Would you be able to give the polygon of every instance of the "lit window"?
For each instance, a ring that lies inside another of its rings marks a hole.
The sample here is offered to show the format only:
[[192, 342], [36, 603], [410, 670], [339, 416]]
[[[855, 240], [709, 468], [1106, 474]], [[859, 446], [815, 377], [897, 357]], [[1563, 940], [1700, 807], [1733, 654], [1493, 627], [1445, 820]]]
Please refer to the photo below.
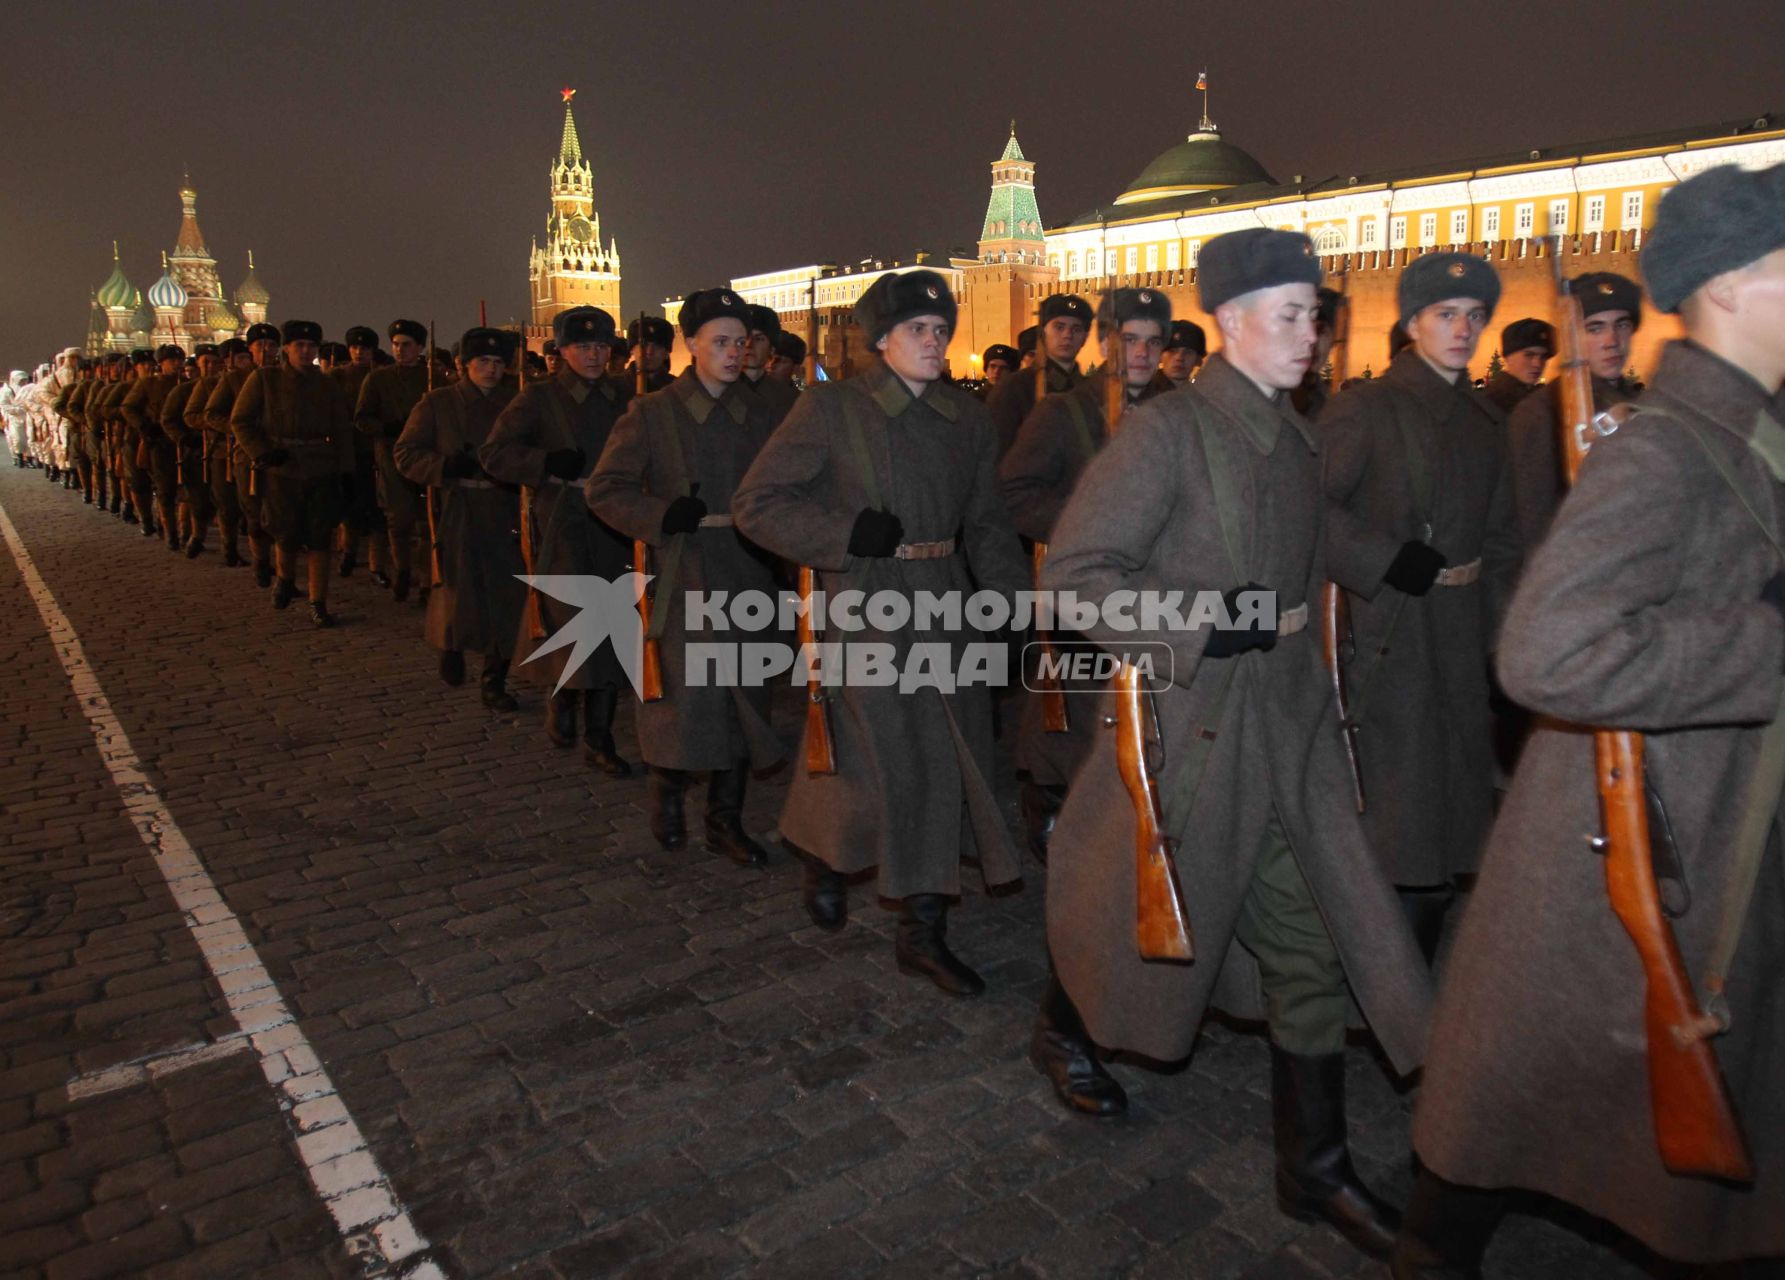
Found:
[[1516, 235], [1521, 238], [1528, 238], [1534, 230], [1534, 205], [1527, 203], [1518, 205], [1516, 209], [1515, 220]]
[[1067, 254], [1067, 274], [1075, 276], [1078, 271], [1078, 255], [1076, 251], [1072, 251]]
[[1407, 220], [1404, 216], [1392, 219], [1390, 226], [1390, 248], [1400, 248], [1405, 247], [1407, 239]]
[[1497, 206], [1483, 210], [1482, 219], [1482, 232], [1485, 240], [1492, 241], [1498, 239], [1500, 228], [1500, 210]]
[[1568, 230], [1570, 203], [1568, 199], [1563, 198], [1550, 201], [1548, 213], [1548, 233], [1552, 235], [1566, 234]]
[[1194, 240], [1189, 243], [1187, 251], [1187, 265], [1192, 268], [1195, 268], [1198, 262], [1200, 249], [1200, 240]]
[[1467, 210], [1452, 211], [1450, 226], [1450, 243], [1455, 244], [1462, 244], [1468, 242], [1469, 222], [1469, 215]]
[[1125, 254], [1125, 271], [1129, 274], [1135, 273], [1138, 269], [1138, 251], [1136, 247], [1127, 247]]
[[1180, 241], [1173, 241], [1167, 245], [1167, 254], [1166, 265], [1168, 271], [1178, 271], [1181, 266], [1182, 246]]
[[1360, 229], [1360, 242], [1363, 249], [1372, 250], [1378, 247], [1379, 224], [1377, 218], [1367, 218], [1362, 221]]
[[1624, 195], [1623, 206], [1623, 229], [1639, 229], [1642, 223], [1643, 203], [1643, 194], [1639, 192], [1629, 192]]
[[1600, 195], [1589, 197], [1586, 203], [1584, 218], [1584, 230], [1591, 232], [1597, 232], [1602, 230], [1604, 225], [1605, 203], [1605, 196]]
[[1436, 241], [1437, 223], [1437, 216], [1434, 212], [1421, 215], [1419, 230], [1420, 243], [1423, 247], [1431, 245]]
[[1157, 271], [1159, 266], [1159, 246], [1150, 244], [1146, 249], [1146, 271], [1151, 272]]

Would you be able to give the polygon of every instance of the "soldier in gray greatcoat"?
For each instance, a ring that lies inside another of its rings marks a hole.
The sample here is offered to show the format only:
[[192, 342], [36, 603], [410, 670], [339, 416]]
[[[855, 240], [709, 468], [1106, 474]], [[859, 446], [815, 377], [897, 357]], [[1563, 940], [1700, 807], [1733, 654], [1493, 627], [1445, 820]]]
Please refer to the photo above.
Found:
[[1347, 674], [1366, 804], [1365, 826], [1404, 902], [1427, 957], [1433, 954], [1456, 876], [1473, 871], [1492, 819], [1495, 773], [1488, 690], [1488, 653], [1521, 564], [1504, 418], [1469, 382], [1467, 368], [1500, 294], [1499, 279], [1486, 260], [1462, 253], [1434, 252], [1414, 260], [1399, 280], [1400, 327], [1410, 339], [1381, 377], [1353, 384], [1331, 400], [1318, 425], [1330, 511], [1327, 558], [1330, 577], [1348, 592], [1355, 642]]
[[[1038, 359], [1046, 360], [1047, 395], [1070, 391], [1082, 378], [1076, 359], [1088, 336], [1093, 314], [1089, 303], [1077, 295], [1057, 294], [1045, 298], [1040, 306], [1035, 341]], [[1004, 378], [985, 402], [995, 428], [1000, 458], [1011, 447], [1021, 426], [1034, 409], [1038, 398], [1037, 375], [1033, 368], [1024, 368]]]
[[146, 491], [156, 511], [156, 520], [149, 520], [144, 506], [143, 533], [160, 532], [171, 550], [180, 551], [182, 546], [178, 517], [177, 446], [162, 428], [162, 410], [169, 393], [182, 382], [185, 351], [175, 344], [163, 344], [154, 351], [154, 371], [138, 378], [118, 407], [137, 444], [140, 474], [147, 480], [148, 489], [139, 492], [139, 501]]
[[[1544, 537], [1565, 490], [1560, 444], [1561, 382], [1556, 381], [1521, 400], [1508, 419], [1515, 508], [1522, 542], [1528, 554]], [[1625, 375], [1634, 334], [1641, 321], [1641, 288], [1636, 282], [1611, 272], [1590, 272], [1577, 277], [1569, 284], [1585, 315], [1583, 358], [1588, 362], [1596, 412], [1607, 412], [1634, 399], [1638, 391]]]
[[[1106, 395], [1108, 360], [1066, 392], [1044, 398], [1031, 412], [999, 464], [999, 481], [1017, 533], [1037, 544], [1047, 543], [1053, 525], [1085, 465], [1108, 440]], [[1024, 778], [1020, 794], [1026, 838], [1039, 860], [1046, 861], [1047, 839], [1071, 780], [1094, 738], [1090, 705], [1079, 696], [1066, 696], [1067, 725], [1064, 732], [1046, 731], [1040, 694], [1025, 693], [1022, 725], [1016, 746], [1016, 766]], [[1124, 363], [1124, 412], [1160, 393], [1155, 375], [1171, 321], [1170, 299], [1159, 290], [1126, 288], [1109, 291], [1098, 313], [1099, 337], [1106, 346], [1119, 342]], [[1064, 660], [1085, 647], [1072, 645], [1070, 635], [1056, 636], [1055, 651]], [[1082, 682], [1070, 686], [1075, 695], [1089, 692]]]
[[412, 482], [433, 491], [437, 524], [431, 531], [440, 572], [428, 597], [425, 638], [440, 654], [440, 674], [448, 685], [457, 687], [465, 678], [464, 651], [482, 653], [481, 695], [484, 705], [499, 711], [513, 711], [517, 704], [505, 685], [528, 589], [519, 576], [526, 571], [515, 535], [519, 519], [519, 485], [496, 481], [483, 468], [477, 457], [500, 413], [517, 393], [505, 374], [513, 336], [488, 327], [466, 330], [459, 345], [465, 377], [422, 397], [391, 450], [397, 468]]
[[246, 358], [239, 354], [231, 358], [231, 365], [213, 388], [204, 408], [204, 428], [220, 439], [228, 453], [226, 473], [234, 487], [241, 526], [248, 535], [257, 587], [268, 588], [273, 582], [272, 540], [263, 519], [262, 499], [250, 457], [230, 427], [233, 408], [244, 384], [255, 370], [275, 367], [280, 347], [280, 331], [270, 324], [258, 323], [249, 327], [245, 334]]
[[333, 533], [353, 487], [354, 469], [351, 413], [339, 386], [314, 364], [321, 337], [320, 325], [306, 320], [287, 320], [280, 329], [285, 363], [258, 368], [247, 377], [230, 411], [230, 428], [252, 468], [260, 471], [260, 514], [266, 534], [273, 542], [278, 576], [273, 593], [273, 608], [284, 609], [295, 596], [298, 553], [303, 552], [310, 614], [318, 628], [335, 625], [327, 603]]
[[653, 550], [653, 592], [651, 632], [661, 655], [664, 697], [637, 707], [640, 752], [648, 768], [652, 832], [667, 851], [685, 845], [684, 793], [691, 773], [709, 774], [704, 826], [707, 845], [742, 865], [761, 866], [768, 855], [743, 827], [742, 813], [749, 771], [770, 769], [784, 753], [768, 722], [770, 686], [744, 688], [712, 678], [690, 682], [688, 644], [727, 645], [756, 638], [704, 620], [691, 629], [685, 608], [687, 592], [773, 595], [775, 584], [766, 558], [739, 535], [730, 512], [732, 494], [772, 430], [771, 407], [741, 383], [749, 308], [729, 289], [694, 292], [683, 304], [679, 319], [693, 362], [668, 388], [633, 399], [615, 427], [584, 489], [588, 506], [604, 523]]
[[[1778, 976], [1785, 970], [1785, 872], [1780, 803], [1785, 771], [1785, 573], [1785, 432], [1776, 398], [1785, 379], [1785, 166], [1755, 173], [1720, 165], [1670, 191], [1643, 248], [1642, 269], [1656, 309], [1682, 315], [1688, 340], [1671, 343], [1628, 423], [1596, 441], [1518, 588], [1501, 640], [1498, 671], [1509, 694], [1546, 717], [1527, 746], [1446, 966], [1413, 1137], [1422, 1166], [1393, 1267], [1397, 1278], [1475, 1276], [1509, 1187], [1554, 1195], [1610, 1222], [1665, 1257], [1696, 1265], [1785, 1256], [1785, 1041]], [[1727, 1028], [1709, 1040], [1746, 1138], [1755, 1176], [1750, 1184], [1668, 1172], [1658, 1153], [1648, 1061], [1649, 1036], [1668, 1032], [1645, 1024], [1645, 967], [1608, 901], [1606, 871], [1585, 838], [1603, 832], [1592, 727], [1642, 732], [1647, 781], [1668, 813], [1678, 865], [1671, 927], [1690, 981], [1701, 997], [1722, 982]]]
[[[1224, 343], [1191, 387], [1141, 406], [1087, 468], [1054, 529], [1042, 586], [1100, 605], [1127, 591], [1220, 599], [1222, 619], [1202, 625], [1152, 621], [1138, 603], [1122, 621], [1102, 614], [1089, 637], [1117, 652], [1147, 641], [1171, 652], [1156, 699], [1165, 830], [1178, 841], [1176, 869], [1193, 934], [1194, 961], [1143, 961], [1136, 947], [1136, 812], [1118, 768], [1115, 733], [1103, 731], [1073, 784], [1051, 843], [1047, 933], [1059, 980], [1095, 1042], [1169, 1061], [1188, 1055], [1207, 1007], [1269, 1023], [1277, 1202], [1290, 1216], [1328, 1221], [1363, 1251], [1386, 1254], [1398, 1218], [1354, 1174], [1345, 1128], [1344, 1047], [1352, 998], [1398, 1072], [1412, 1072], [1424, 1055], [1429, 983], [1406, 923], [1355, 813], [1335, 704], [1307, 618], [1324, 576], [1322, 545], [1326, 517], [1315, 437], [1287, 398], [1311, 364], [1320, 264], [1307, 236], [1258, 227], [1212, 239], [1199, 257], [1198, 289]], [[1249, 600], [1269, 608], [1233, 617]]]
[[[583, 499], [582, 488], [627, 403], [628, 390], [605, 373], [616, 333], [612, 316], [598, 308], [580, 305], [552, 318], [560, 370], [545, 380], [531, 382], [504, 408], [477, 456], [493, 479], [526, 487], [534, 575], [592, 576], [611, 581], [628, 570], [632, 548], [622, 535], [591, 513]], [[527, 621], [518, 626], [515, 660], [554, 689], [547, 706], [546, 733], [555, 746], [570, 748], [577, 740], [579, 706], [586, 761], [611, 777], [630, 777], [630, 765], [617, 753], [612, 727], [625, 674], [610, 643], [604, 643], [576, 668], [568, 667], [569, 647], [533, 655], [576, 616], [577, 609], [542, 592], [535, 595], [545, 635], [535, 637]]]
[[[423, 515], [421, 490], [404, 475], [394, 460], [393, 447], [413, 408], [430, 387], [426, 327], [413, 320], [399, 319], [388, 325], [394, 363], [373, 368], [363, 377], [354, 409], [355, 426], [374, 451], [378, 505], [383, 512], [394, 571], [393, 598], [398, 604], [407, 600], [413, 581], [414, 550]], [[380, 575], [374, 570], [373, 580], [378, 582]]]
[[177, 383], [162, 402], [161, 430], [177, 451], [177, 471], [186, 523], [185, 555], [194, 560], [203, 553], [204, 541], [215, 513], [211, 490], [206, 473], [203, 428], [188, 425], [186, 410], [207, 379], [217, 373], [221, 364], [216, 344], [202, 343], [194, 348], [194, 376]]
[[1556, 355], [1556, 335], [1554, 327], [1541, 319], [1527, 317], [1507, 324], [1501, 331], [1501, 368], [1488, 379], [1482, 392], [1505, 414], [1509, 415], [1540, 385], [1545, 365]]
[[[853, 379], [810, 387], [763, 449], [733, 498], [732, 511], [745, 536], [775, 554], [814, 569], [827, 601], [850, 589], [912, 600], [921, 591], [962, 600], [976, 588], [1012, 599], [1030, 577], [995, 479], [996, 442], [983, 405], [941, 379], [957, 306], [942, 276], [925, 269], [882, 276], [859, 300], [854, 317], [881, 359]], [[979, 995], [985, 983], [946, 944], [947, 899], [960, 893], [960, 860], [977, 852], [988, 885], [1017, 880], [1017, 858], [989, 781], [992, 765], [991, 705], [985, 686], [967, 682], [910, 689], [858, 681], [834, 689], [831, 705], [837, 772], [823, 776], [796, 768], [780, 827], [785, 838], [807, 854], [805, 896], [808, 912], [821, 928], [841, 928], [846, 918], [845, 876], [877, 867], [880, 895], [901, 901], [895, 953], [901, 971], [928, 978], [950, 994]], [[860, 654], [877, 645], [901, 671], [920, 655], [946, 658], [958, 672], [969, 650], [1007, 652], [1001, 639], [946, 620], [927, 628], [889, 611], [878, 625], [870, 609], [860, 629], [831, 628], [825, 641]]]
[[758, 397], [768, 410], [770, 427], [777, 427], [791, 409], [799, 394], [790, 381], [768, 376], [776, 345], [782, 334], [778, 313], [764, 305], [748, 304], [749, 332], [746, 344], [740, 385]]

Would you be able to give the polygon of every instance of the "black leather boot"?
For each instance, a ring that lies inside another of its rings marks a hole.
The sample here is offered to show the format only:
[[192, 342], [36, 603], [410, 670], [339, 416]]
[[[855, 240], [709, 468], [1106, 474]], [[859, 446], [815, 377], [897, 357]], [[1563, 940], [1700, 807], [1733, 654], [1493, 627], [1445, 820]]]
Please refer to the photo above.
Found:
[[439, 675], [443, 682], [450, 687], [460, 687], [464, 683], [466, 670], [463, 653], [458, 650], [445, 650], [440, 655], [438, 667]]
[[1362, 1184], [1351, 1165], [1346, 1134], [1343, 1054], [1295, 1055], [1271, 1044], [1273, 1126], [1277, 1161], [1275, 1180], [1279, 1208], [1288, 1216], [1302, 1222], [1326, 1221], [1364, 1254], [1387, 1259], [1393, 1247], [1401, 1215]]
[[237, 542], [232, 539], [225, 542], [225, 552], [223, 562], [224, 566], [229, 568], [240, 567], [246, 563], [240, 554]]
[[329, 611], [325, 603], [317, 600], [309, 600], [309, 607], [310, 615], [314, 626], [324, 629], [335, 627], [336, 623], [334, 616]]
[[357, 563], [354, 551], [350, 547], [341, 553], [337, 567], [337, 575], [344, 579], [351, 577]]
[[579, 690], [564, 690], [552, 694], [548, 700], [546, 725], [548, 737], [554, 746], [561, 748], [573, 746], [577, 739], [576, 726], [577, 710], [580, 700]]
[[1505, 1210], [1506, 1193], [1463, 1186], [1445, 1181], [1422, 1166], [1418, 1169], [1406, 1216], [1395, 1244], [1389, 1267], [1394, 1280], [1480, 1280], [1483, 1255]]
[[895, 939], [895, 957], [899, 971], [910, 975], [926, 977], [945, 993], [958, 996], [977, 996], [985, 991], [985, 983], [980, 976], [951, 952], [946, 943], [947, 901], [941, 894], [920, 894], [903, 898]]
[[272, 598], [273, 607], [277, 610], [285, 610], [297, 594], [295, 580], [280, 578], [274, 588]]
[[498, 712], [512, 712], [518, 708], [518, 700], [506, 689], [506, 678], [510, 665], [508, 660], [486, 656], [480, 681], [482, 702], [485, 707]]
[[612, 777], [623, 779], [631, 777], [631, 766], [617, 751], [612, 729], [617, 703], [618, 689], [608, 684], [583, 691], [585, 762]]
[[1021, 786], [1020, 800], [1021, 814], [1028, 847], [1040, 863], [1047, 864], [1048, 842], [1054, 829], [1065, 794], [1064, 788], [1040, 784], [1025, 778]]
[[409, 596], [412, 584], [412, 576], [410, 570], [400, 570], [397, 575], [393, 589], [393, 600], [399, 604], [405, 602]]
[[371, 570], [370, 579], [375, 585], [381, 588], [390, 588], [392, 583], [389, 575], [379, 568]]
[[684, 812], [684, 793], [688, 776], [684, 771], [649, 766], [649, 803], [650, 829], [662, 848], [667, 851], [678, 851], [686, 846], [686, 834]]
[[1127, 1098], [1124, 1090], [1099, 1062], [1079, 1014], [1056, 977], [1050, 974], [1048, 986], [1042, 997], [1031, 1039], [1030, 1062], [1051, 1081], [1058, 1100], [1071, 1111], [1098, 1118], [1113, 1118], [1127, 1113]]
[[706, 844], [711, 851], [722, 853], [741, 866], [760, 867], [768, 862], [768, 852], [750, 837], [743, 825], [741, 816], [747, 780], [747, 764], [741, 762], [726, 770], [716, 770], [710, 776], [704, 822]]
[[845, 878], [820, 859], [802, 851], [803, 869], [802, 895], [805, 907], [814, 925], [829, 932], [841, 930], [847, 924], [847, 890]]
[[254, 563], [254, 574], [256, 586], [264, 589], [271, 585], [273, 572], [272, 564], [268, 560], [257, 559]]

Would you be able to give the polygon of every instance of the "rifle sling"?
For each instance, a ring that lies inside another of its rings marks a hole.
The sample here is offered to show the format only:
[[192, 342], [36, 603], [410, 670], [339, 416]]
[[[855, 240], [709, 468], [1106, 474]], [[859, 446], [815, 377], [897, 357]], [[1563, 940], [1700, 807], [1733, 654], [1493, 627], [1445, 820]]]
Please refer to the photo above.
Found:
[[[1785, 680], [1781, 681], [1779, 704], [1762, 737], [1759, 757], [1749, 781], [1738, 826], [1730, 879], [1705, 976], [1709, 996], [1704, 1007], [1727, 1030], [1731, 1020], [1724, 989], [1752, 901], [1764, 855], [1785, 784]], [[1696, 424], [1648, 404], [1642, 410], [1683, 424], [1781, 560], [1785, 560], [1785, 549], [1773, 528], [1759, 515], [1727, 462], [1715, 450]], [[1772, 475], [1772, 462], [1751, 440], [1748, 445]]]

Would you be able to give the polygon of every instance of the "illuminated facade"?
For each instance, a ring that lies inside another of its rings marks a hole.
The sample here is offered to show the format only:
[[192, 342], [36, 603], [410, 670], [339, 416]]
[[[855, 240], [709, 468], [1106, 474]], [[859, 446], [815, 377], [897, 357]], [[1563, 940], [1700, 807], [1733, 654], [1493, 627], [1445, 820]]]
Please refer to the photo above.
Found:
[[562, 89], [564, 113], [559, 156], [550, 168], [551, 206], [547, 219], [545, 243], [534, 241], [529, 262], [531, 313], [530, 338], [549, 332], [553, 316], [574, 306], [598, 306], [619, 320], [621, 313], [621, 264], [616, 242], [610, 237], [605, 246], [601, 242], [600, 214], [594, 208], [592, 168], [583, 154], [570, 103], [576, 90]]

